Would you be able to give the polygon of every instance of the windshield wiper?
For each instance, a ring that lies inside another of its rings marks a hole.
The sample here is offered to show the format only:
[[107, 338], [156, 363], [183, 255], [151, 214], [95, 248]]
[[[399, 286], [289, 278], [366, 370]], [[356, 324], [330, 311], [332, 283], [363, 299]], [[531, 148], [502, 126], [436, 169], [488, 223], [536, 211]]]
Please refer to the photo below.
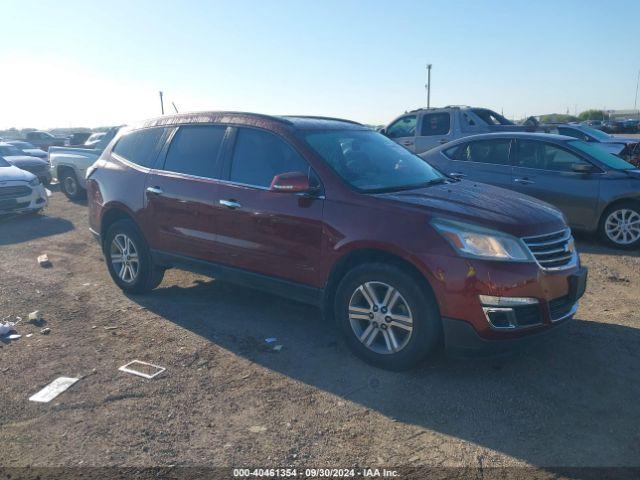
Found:
[[428, 187], [433, 185], [445, 183], [447, 179], [443, 177], [424, 182], [417, 184], [413, 184], [409, 185], [388, 187], [373, 189], [365, 190], [365, 193], [370, 193], [374, 194], [379, 193], [389, 193], [393, 192], [411, 190], [423, 188]]

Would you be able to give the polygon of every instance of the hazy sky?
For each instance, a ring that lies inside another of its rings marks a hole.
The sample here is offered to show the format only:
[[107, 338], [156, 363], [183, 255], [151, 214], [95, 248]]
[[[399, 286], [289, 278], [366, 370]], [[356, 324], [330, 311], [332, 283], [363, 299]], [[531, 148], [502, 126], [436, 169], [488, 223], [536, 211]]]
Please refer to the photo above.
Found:
[[535, 0], [353, 1], [349, 0], [177, 1], [27, 1], [1, 0], [0, 57], [0, 128], [15, 127], [93, 126], [119, 124], [160, 114], [158, 90], [164, 90], [167, 110], [173, 100], [181, 111], [207, 110], [238, 110], [277, 114], [305, 114], [338, 116], [376, 124], [386, 123], [405, 110], [426, 105], [426, 63], [432, 63], [432, 105], [463, 104], [490, 107], [511, 117], [589, 108], [633, 108], [640, 57], [640, 0]]

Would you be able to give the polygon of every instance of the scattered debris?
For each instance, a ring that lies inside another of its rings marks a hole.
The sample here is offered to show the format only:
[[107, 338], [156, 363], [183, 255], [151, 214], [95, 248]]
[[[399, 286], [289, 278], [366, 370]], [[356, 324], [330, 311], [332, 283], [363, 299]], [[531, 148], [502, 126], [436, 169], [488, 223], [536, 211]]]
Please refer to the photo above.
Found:
[[92, 284], [90, 283], [83, 283], [83, 286], [87, 287], [85, 286], [89, 286]]
[[248, 429], [253, 433], [264, 433], [267, 429], [266, 427], [262, 426], [252, 426]]
[[22, 335], [18, 334], [10, 334], [12, 335], [8, 335], [6, 338], [10, 340], [16, 340], [20, 338], [21, 338]]
[[104, 329], [107, 330], [113, 330], [117, 329], [117, 326], [105, 326]]
[[7, 323], [0, 323], [0, 336], [3, 336], [7, 334], [12, 331], [15, 331], [15, 323], [9, 322], [5, 322]]
[[31, 312], [28, 317], [28, 320], [31, 321], [41, 321], [42, 319], [42, 315], [40, 311], [36, 310], [36, 311]]
[[37, 257], [37, 261], [40, 266], [44, 268], [47, 268], [52, 266], [52, 265], [46, 253]]
[[[120, 367], [119, 370], [128, 373], [142, 377], [148, 379], [152, 379], [154, 378], [166, 370], [166, 368], [155, 365], [150, 363], [144, 362], [138, 360], [134, 360]], [[136, 370], [130, 367], [135, 364], [136, 366], [140, 366], [140, 370]]]
[[46, 403], [50, 401], [66, 390], [80, 379], [77, 378], [65, 377], [59, 377], [41, 390], [29, 398], [30, 401], [37, 402]]
[[39, 332], [43, 335], [48, 335], [51, 331], [51, 329], [47, 327], [44, 328]]
[[280, 352], [279, 351], [284, 347], [281, 344], [271, 345], [277, 342], [277, 337], [270, 337], [265, 339], [265, 343], [266, 343], [270, 346], [272, 351]]
[[33, 336], [33, 334], [31, 333], [29, 334], [28, 334], [24, 337], [29, 338]]

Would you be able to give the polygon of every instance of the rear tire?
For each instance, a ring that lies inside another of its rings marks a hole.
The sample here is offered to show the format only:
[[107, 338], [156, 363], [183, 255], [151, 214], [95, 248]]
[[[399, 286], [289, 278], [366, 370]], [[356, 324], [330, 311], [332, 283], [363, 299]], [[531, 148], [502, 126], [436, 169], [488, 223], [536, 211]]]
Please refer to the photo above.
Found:
[[355, 267], [345, 275], [338, 285], [335, 298], [334, 314], [348, 345], [358, 357], [375, 366], [390, 370], [399, 371], [414, 367], [437, 348], [442, 337], [442, 324], [435, 297], [428, 287], [422, 287], [416, 278], [401, 268], [392, 265], [380, 263], [370, 263]]
[[632, 201], [625, 201], [609, 207], [603, 214], [599, 226], [599, 235], [605, 243], [616, 248], [625, 249], [632, 249], [640, 247], [640, 204]]
[[130, 220], [119, 220], [111, 225], [108, 229], [104, 239], [103, 250], [110, 275], [114, 281], [124, 292], [133, 294], [149, 292], [158, 286], [162, 281], [164, 274], [164, 269], [154, 264], [147, 244], [134, 222]]
[[59, 178], [60, 188], [65, 195], [72, 200], [76, 200], [84, 198], [87, 192], [81, 187], [77, 178], [74, 171], [68, 169], [64, 169]]

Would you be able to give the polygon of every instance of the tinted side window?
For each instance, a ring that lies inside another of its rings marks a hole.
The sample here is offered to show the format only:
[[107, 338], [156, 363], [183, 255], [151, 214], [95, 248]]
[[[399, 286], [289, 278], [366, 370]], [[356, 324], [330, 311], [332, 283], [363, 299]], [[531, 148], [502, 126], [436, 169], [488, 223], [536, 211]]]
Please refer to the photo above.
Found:
[[421, 130], [421, 136], [447, 135], [450, 130], [450, 114], [445, 112], [443, 113], [432, 113], [423, 115]]
[[254, 186], [269, 187], [275, 175], [290, 172], [297, 172], [310, 173], [310, 168], [306, 161], [287, 143], [275, 135], [261, 130], [243, 128], [239, 128], [237, 134], [230, 174], [230, 180], [236, 182]]
[[571, 172], [573, 164], [579, 163], [584, 164], [589, 164], [576, 155], [568, 151], [554, 145], [535, 141], [519, 141], [518, 145], [517, 166], [555, 171], [564, 171]]
[[172, 140], [165, 161], [163, 170], [210, 178], [215, 178], [217, 159], [226, 129], [224, 126], [181, 126]]
[[162, 128], [151, 128], [131, 132], [121, 137], [113, 148], [112, 152], [131, 162], [145, 167], [150, 168], [154, 162], [163, 142], [166, 137], [166, 129]]
[[409, 116], [406, 116], [398, 120], [392, 124], [387, 128], [386, 135], [390, 138], [397, 138], [415, 136], [415, 132], [417, 120], [417, 118], [414, 114]]
[[455, 160], [502, 165], [509, 165], [510, 139], [496, 139], [494, 140], [483, 140], [468, 143], [448, 149], [445, 153], [451, 158]]

